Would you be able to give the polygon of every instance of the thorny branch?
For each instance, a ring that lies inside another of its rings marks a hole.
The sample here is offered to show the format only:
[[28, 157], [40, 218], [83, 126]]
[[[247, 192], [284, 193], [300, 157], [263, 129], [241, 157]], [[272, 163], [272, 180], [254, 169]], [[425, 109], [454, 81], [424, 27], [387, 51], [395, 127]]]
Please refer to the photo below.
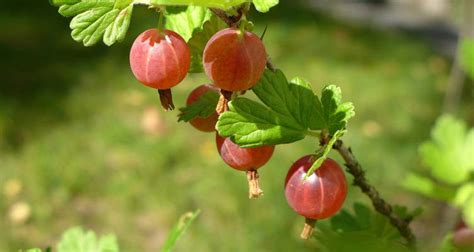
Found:
[[[409, 224], [413, 217], [409, 217], [405, 219], [401, 218], [394, 212], [392, 206], [380, 197], [379, 193], [374, 186], [370, 185], [366, 179], [364, 171], [352, 152], [351, 148], [347, 148], [341, 140], [337, 140], [332, 149], [336, 149], [346, 162], [347, 171], [354, 177], [354, 185], [358, 186], [362, 191], [365, 194], [369, 197], [376, 211], [385, 216], [390, 220], [391, 225], [397, 228], [399, 232], [407, 241], [409, 246], [414, 246], [415, 241], [415, 237], [410, 228]], [[211, 8], [211, 11], [220, 18], [230, 27], [235, 27], [239, 21], [243, 14], [243, 7], [237, 10], [238, 15], [234, 16], [230, 16], [223, 10]], [[267, 63], [267, 68], [273, 71], [277, 68], [272, 63], [268, 56]]]
[[346, 164], [347, 170], [354, 178], [354, 185], [358, 186], [362, 191], [365, 194], [370, 198], [375, 209], [381, 214], [387, 217], [392, 225], [397, 228], [400, 233], [407, 241], [410, 246], [414, 245], [415, 237], [412, 232], [409, 226], [412, 217], [404, 219], [400, 218], [393, 210], [393, 207], [382, 198], [379, 193], [374, 186], [370, 185], [367, 180], [365, 176], [365, 172], [350, 149], [345, 146], [342, 140], [337, 140], [333, 147], [343, 158]]

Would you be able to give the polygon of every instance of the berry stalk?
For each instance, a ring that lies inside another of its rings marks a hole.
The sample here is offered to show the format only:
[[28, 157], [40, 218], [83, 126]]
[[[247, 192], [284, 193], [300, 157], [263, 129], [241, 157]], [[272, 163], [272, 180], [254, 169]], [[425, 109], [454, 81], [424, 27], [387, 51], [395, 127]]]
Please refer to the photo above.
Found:
[[257, 171], [258, 170], [252, 169], [246, 172], [249, 188], [249, 199], [253, 199], [258, 198], [258, 197], [263, 195], [263, 191], [260, 187], [259, 182], [259, 175]]
[[175, 107], [173, 101], [171, 89], [166, 89], [162, 90], [158, 89], [160, 100], [162, 107], [166, 110], [173, 110]]
[[223, 90], [221, 89], [220, 93], [220, 97], [218, 103], [216, 107], [216, 111], [219, 115], [227, 111], [228, 111], [229, 107], [228, 106], [228, 102], [231, 101], [233, 93], [234, 92]]
[[311, 236], [314, 230], [315, 224], [316, 224], [316, 220], [315, 219], [305, 218], [305, 222], [304, 227], [300, 235], [301, 238], [305, 240], [309, 239]]

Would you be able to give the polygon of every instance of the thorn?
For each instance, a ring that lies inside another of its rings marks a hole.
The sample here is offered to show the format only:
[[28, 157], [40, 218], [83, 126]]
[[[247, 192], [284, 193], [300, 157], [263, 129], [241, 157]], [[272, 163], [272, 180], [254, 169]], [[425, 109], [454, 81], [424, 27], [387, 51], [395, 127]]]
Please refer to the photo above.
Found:
[[263, 32], [261, 36], [260, 35], [260, 40], [264, 41], [263, 40], [263, 39], [267, 31], [268, 25], [265, 25], [264, 31]]

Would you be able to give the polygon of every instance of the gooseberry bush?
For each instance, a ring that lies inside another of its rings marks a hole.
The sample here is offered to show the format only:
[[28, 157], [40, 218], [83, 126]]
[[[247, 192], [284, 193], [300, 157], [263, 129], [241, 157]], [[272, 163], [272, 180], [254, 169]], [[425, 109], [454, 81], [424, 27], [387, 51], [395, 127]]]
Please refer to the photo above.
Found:
[[[51, 0], [52, 4], [58, 7], [61, 15], [72, 18], [70, 25], [72, 38], [88, 47], [102, 42], [110, 46], [125, 39], [130, 23], [133, 10], [137, 5], [144, 5], [157, 13], [157, 26], [144, 31], [135, 40], [130, 49], [130, 63], [131, 71], [138, 82], [158, 92], [162, 107], [166, 110], [174, 110], [172, 88], [181, 83], [188, 73], [208, 75], [209, 83], [198, 83], [191, 89], [185, 105], [180, 108], [178, 121], [187, 122], [197, 130], [214, 134], [218, 154], [229, 167], [246, 173], [249, 187], [249, 198], [257, 198], [263, 195], [257, 170], [269, 161], [277, 145], [294, 143], [308, 137], [314, 137], [316, 149], [308, 151], [308, 155], [299, 158], [288, 170], [287, 176], [281, 180], [289, 206], [306, 220], [301, 237], [307, 240], [313, 233], [325, 251], [347, 251], [335, 239], [344, 239], [361, 248], [372, 243], [353, 240], [347, 234], [370, 229], [378, 236], [362, 236], [376, 244], [370, 249], [387, 249], [387, 242], [402, 250], [415, 249], [415, 238], [409, 226], [415, 214], [408, 212], [406, 208], [387, 203], [365, 177], [365, 173], [352, 151], [341, 139], [346, 132], [349, 120], [355, 115], [354, 104], [343, 101], [341, 88], [331, 84], [316, 92], [308, 81], [300, 77], [289, 78], [273, 64], [265, 48], [264, 36], [253, 32], [253, 24], [250, 20], [249, 11], [253, 8], [260, 12], [268, 12], [279, 0], [69, 0]], [[346, 174], [353, 176], [353, 184], [369, 197], [377, 213], [371, 212], [369, 208], [359, 203], [354, 204], [354, 215], [345, 210], [339, 211], [344, 204], [348, 189]], [[337, 152], [344, 160], [347, 173], [343, 170], [342, 165], [327, 157], [331, 151]], [[329, 226], [323, 223], [313, 232], [316, 221], [331, 218]], [[375, 228], [388, 224], [392, 227], [388, 230]], [[246, 95], [251, 91], [255, 96]]]

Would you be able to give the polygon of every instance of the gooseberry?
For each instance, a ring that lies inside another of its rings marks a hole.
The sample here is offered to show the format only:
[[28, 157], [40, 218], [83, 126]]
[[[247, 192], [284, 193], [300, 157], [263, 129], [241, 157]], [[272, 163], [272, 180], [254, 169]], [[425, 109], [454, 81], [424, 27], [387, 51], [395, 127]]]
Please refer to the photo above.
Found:
[[216, 134], [216, 144], [220, 155], [226, 164], [237, 170], [246, 172], [249, 185], [249, 198], [256, 198], [263, 194], [263, 192], [259, 186], [259, 176], [256, 169], [258, 169], [268, 162], [272, 155], [274, 150], [274, 146], [266, 146], [250, 148], [243, 148], [232, 142], [230, 138], [224, 138]]
[[231, 91], [241, 91], [246, 90], [255, 85], [262, 75], [267, 61], [267, 56], [264, 45], [258, 36], [250, 32], [241, 30], [237, 28], [226, 28], [213, 35], [206, 45], [203, 55], [203, 64], [206, 73], [216, 86], [224, 90]]
[[[193, 126], [193, 127], [201, 131], [206, 132], [211, 132], [215, 131], [215, 126], [217, 122], [218, 118], [218, 116], [217, 112], [214, 112], [213, 114], [205, 118], [198, 117], [194, 118], [188, 122]], [[217, 88], [214, 87], [210, 85], [201, 85], [193, 90], [188, 96], [187, 101], [186, 99], [186, 104], [189, 105], [195, 102], [203, 95], [208, 92], [218, 92]]]
[[302, 234], [302, 238], [307, 239], [311, 234], [316, 220], [325, 219], [335, 214], [342, 206], [347, 194], [347, 184], [344, 173], [340, 166], [333, 160], [329, 158], [325, 159], [319, 168], [305, 180], [304, 179], [308, 171], [316, 159], [314, 155], [308, 155], [299, 159], [292, 165], [287, 174], [285, 181], [285, 194], [287, 201], [293, 210], [306, 218], [306, 223]]
[[188, 46], [182, 37], [178, 34], [169, 30], [158, 31], [157, 29], [149, 29], [139, 35], [134, 42], [131, 48], [130, 55], [130, 65], [133, 73], [138, 81], [145, 85], [159, 90], [161, 101], [166, 110], [174, 108], [172, 100], [170, 88], [175, 86], [181, 82], [185, 77], [190, 67], [190, 51]]
[[462, 219], [458, 224], [455, 231], [454, 230], [453, 239], [453, 243], [456, 247], [461, 249], [461, 251], [470, 251], [474, 250], [474, 229], [467, 226], [465, 222]]

